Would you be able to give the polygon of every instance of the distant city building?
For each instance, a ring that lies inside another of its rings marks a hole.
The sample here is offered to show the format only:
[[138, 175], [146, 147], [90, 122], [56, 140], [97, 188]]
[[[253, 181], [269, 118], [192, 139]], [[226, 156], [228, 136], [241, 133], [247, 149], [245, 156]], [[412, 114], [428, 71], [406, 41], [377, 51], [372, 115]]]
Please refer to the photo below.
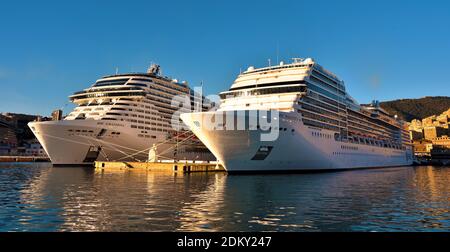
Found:
[[[51, 118], [42, 118], [41, 116], [33, 115], [20, 114], [10, 113], [2, 113], [0, 116], [0, 155], [6, 156], [13, 155], [27, 155], [27, 150], [31, 153], [35, 153], [32, 149], [38, 147], [35, 145], [31, 146], [31, 150], [30, 147], [30, 141], [37, 141], [34, 135], [29, 128], [27, 124], [32, 121], [43, 120], [48, 120]], [[41, 153], [43, 152], [38, 151], [36, 156], [46, 156]]]
[[428, 140], [432, 140], [438, 137], [439, 137], [443, 136], [447, 134], [447, 129], [437, 126], [425, 126], [423, 130], [423, 134], [424, 138]]
[[15, 155], [17, 152], [17, 148], [18, 142], [15, 130], [10, 118], [4, 115], [0, 114], [0, 155]]
[[422, 131], [418, 131], [410, 130], [410, 137], [412, 141], [422, 140], [424, 137], [424, 136]]
[[415, 142], [414, 147], [415, 155], [418, 156], [430, 156], [431, 150], [433, 149], [433, 145], [431, 143], [423, 142]]
[[410, 132], [418, 132], [410, 134], [412, 140], [421, 140], [414, 138], [420, 137], [421, 132], [423, 136], [423, 139], [430, 140], [430, 141], [436, 138], [444, 136], [450, 136], [450, 109], [439, 115], [435, 115], [425, 118], [421, 120], [413, 120], [410, 124], [409, 128]]
[[25, 155], [28, 156], [34, 156], [43, 157], [47, 157], [47, 155], [45, 151], [42, 146], [37, 139], [33, 139], [29, 141], [28, 140], [25, 150]]
[[409, 127], [410, 133], [410, 137], [414, 145], [416, 156], [426, 156], [442, 158], [446, 158], [450, 157], [450, 109], [441, 114], [428, 117], [421, 120], [414, 120], [410, 123]]
[[54, 110], [52, 113], [52, 121], [58, 121], [62, 120], [62, 115], [63, 111], [59, 109], [58, 110]]
[[450, 137], [446, 136], [442, 137], [439, 137], [433, 140], [433, 144], [437, 145], [446, 146], [450, 146]]

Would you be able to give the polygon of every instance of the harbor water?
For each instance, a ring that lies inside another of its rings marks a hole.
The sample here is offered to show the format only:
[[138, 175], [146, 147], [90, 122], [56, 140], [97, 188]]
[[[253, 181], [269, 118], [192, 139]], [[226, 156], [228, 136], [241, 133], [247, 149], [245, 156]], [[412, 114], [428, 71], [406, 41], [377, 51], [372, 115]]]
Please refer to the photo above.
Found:
[[450, 167], [424, 166], [387, 168], [311, 174], [269, 175], [228, 175], [224, 173], [196, 173], [187, 175], [141, 171], [99, 171], [92, 168], [73, 167], [69, 168], [54, 167], [49, 163], [1, 163], [0, 168], [0, 231], [316, 231], [450, 231]]

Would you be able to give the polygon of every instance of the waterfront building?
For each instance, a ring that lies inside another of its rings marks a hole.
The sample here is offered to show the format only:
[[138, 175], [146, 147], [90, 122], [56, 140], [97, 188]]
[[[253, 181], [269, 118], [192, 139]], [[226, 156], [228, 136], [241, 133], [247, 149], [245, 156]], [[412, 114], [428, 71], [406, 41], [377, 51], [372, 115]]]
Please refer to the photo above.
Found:
[[414, 142], [414, 154], [418, 157], [430, 157], [431, 155], [431, 151], [433, 148], [433, 144], [428, 142], [422, 141], [416, 141], [418, 142]]
[[0, 114], [0, 156], [15, 155], [17, 152], [17, 148], [18, 142], [16, 133], [14, 127], [13, 122], [12, 122], [10, 117], [6, 116], [7, 115]]
[[414, 119], [414, 121], [413, 119], [409, 125], [410, 137], [410, 139], [413, 141], [422, 140], [424, 137], [422, 121], [420, 120]]
[[413, 141], [420, 140], [424, 138], [423, 132], [421, 131], [410, 130], [410, 139]]
[[428, 140], [432, 140], [436, 138], [447, 134], [448, 130], [440, 126], [425, 126], [423, 129], [423, 134], [424, 138]]
[[186, 83], [161, 75], [160, 65], [152, 65], [146, 73], [133, 73], [109, 75], [99, 79], [89, 87], [70, 96], [70, 100], [77, 106], [63, 120], [46, 122], [33, 122], [28, 124], [48, 154], [54, 165], [92, 165], [92, 161], [139, 161], [148, 160], [149, 150], [156, 146], [159, 159], [178, 160], [215, 160], [214, 156], [207, 149], [191, 132], [180, 130], [182, 123], [177, 112], [187, 112], [191, 109], [172, 105], [173, 99], [177, 97], [185, 97], [196, 106], [202, 102], [201, 111], [209, 110], [211, 106], [202, 97], [199, 102], [194, 99], [196, 95]]
[[26, 155], [26, 151], [29, 141], [35, 141], [36, 139], [34, 135], [29, 128], [27, 124], [32, 121], [39, 120], [49, 120], [49, 118], [36, 115], [32, 115], [12, 113], [2, 113], [0, 116], [0, 155], [4, 155], [8, 156], [15, 155], [19, 155], [21, 156]]
[[27, 142], [24, 148], [24, 152], [25, 156], [48, 157], [44, 149], [37, 139], [32, 139], [28, 141]]
[[448, 146], [450, 149], [450, 137], [448, 136], [441, 136], [443, 137], [438, 137], [432, 140], [433, 144], [443, 146]]
[[[412, 150], [406, 125], [399, 119], [390, 115], [380, 107], [378, 102], [363, 105], [359, 103], [348, 94], [343, 81], [311, 59], [294, 59], [290, 65], [282, 62], [278, 65], [261, 68], [250, 67], [238, 76], [229, 90], [221, 93], [221, 103], [219, 109], [215, 112], [186, 113], [181, 116], [183, 120], [214, 154], [227, 170], [233, 172], [283, 170], [319, 170], [408, 165], [412, 163]], [[276, 111], [276, 113], [267, 113], [266, 119], [279, 122], [275, 127], [264, 128], [259, 124], [245, 123], [245, 129], [231, 129], [220, 126], [212, 130], [205, 126], [205, 118], [214, 117], [245, 122], [253, 121], [253, 115], [264, 114], [264, 111]], [[279, 134], [275, 141], [262, 141], [261, 136], [270, 130]]]
[[58, 110], [54, 110], [52, 113], [52, 120], [55, 121], [59, 121], [63, 119], [63, 115], [62, 117], [63, 111], [59, 109]]
[[450, 157], [450, 109], [441, 114], [428, 117], [421, 120], [413, 120], [409, 127], [411, 140], [413, 141], [415, 153], [418, 156], [424, 156], [440, 158], [445, 158]]

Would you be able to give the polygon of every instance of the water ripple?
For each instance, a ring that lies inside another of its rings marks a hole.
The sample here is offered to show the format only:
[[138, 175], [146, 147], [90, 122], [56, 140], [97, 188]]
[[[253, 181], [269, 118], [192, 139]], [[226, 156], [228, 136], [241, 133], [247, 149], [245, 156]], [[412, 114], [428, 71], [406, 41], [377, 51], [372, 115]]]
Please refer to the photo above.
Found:
[[140, 172], [136, 171], [100, 172], [84, 168], [54, 168], [48, 164], [12, 164], [0, 164], [0, 231], [448, 231], [450, 227], [450, 168], [426, 167], [406, 167], [318, 174], [230, 176], [223, 174], [194, 174], [186, 176], [163, 173]]

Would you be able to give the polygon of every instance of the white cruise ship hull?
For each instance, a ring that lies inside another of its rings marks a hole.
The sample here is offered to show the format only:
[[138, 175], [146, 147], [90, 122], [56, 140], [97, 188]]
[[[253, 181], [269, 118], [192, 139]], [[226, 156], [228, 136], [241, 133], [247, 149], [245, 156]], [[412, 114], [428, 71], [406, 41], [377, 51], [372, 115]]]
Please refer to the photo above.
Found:
[[[261, 141], [261, 130], [209, 130], [201, 125], [205, 115], [218, 112], [183, 113], [182, 119], [225, 167], [228, 172], [303, 171], [337, 170], [346, 169], [385, 167], [412, 165], [412, 149], [403, 150], [360, 144], [349, 143], [335, 140], [333, 131], [309, 127], [304, 125], [296, 113], [280, 112], [279, 128], [282, 129], [277, 140], [269, 142]], [[242, 116], [237, 120], [249, 121], [248, 114]]]
[[192, 152], [185, 152], [179, 148], [175, 157], [174, 152], [175, 148], [174, 144], [166, 143], [166, 136], [161, 132], [154, 132], [155, 138], [139, 138], [136, 133], [132, 130], [128, 124], [122, 122], [118, 123], [111, 123], [95, 120], [64, 120], [62, 121], [30, 122], [29, 126], [43, 147], [50, 158], [53, 165], [61, 166], [72, 165], [82, 166], [87, 165], [92, 165], [94, 161], [143, 161], [148, 159], [149, 149], [156, 143], [158, 155], [166, 157], [165, 159], [192, 160], [213, 160], [214, 158], [211, 154]]

